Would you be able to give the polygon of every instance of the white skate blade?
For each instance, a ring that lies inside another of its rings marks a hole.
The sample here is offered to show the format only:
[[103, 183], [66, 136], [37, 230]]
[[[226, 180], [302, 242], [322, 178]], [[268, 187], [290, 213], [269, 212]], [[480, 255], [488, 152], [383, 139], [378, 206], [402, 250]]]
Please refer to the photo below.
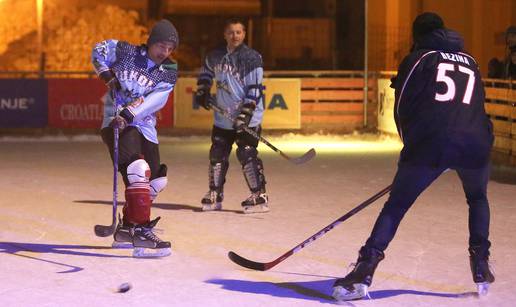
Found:
[[477, 292], [479, 296], [484, 296], [488, 294], [489, 287], [489, 283], [487, 282], [482, 282], [480, 283], [476, 283], [477, 287]]
[[353, 284], [354, 289], [350, 291], [345, 288], [341, 286], [337, 286], [333, 288], [333, 292], [332, 295], [336, 301], [345, 301], [361, 299], [368, 295], [368, 286], [364, 284]]
[[169, 256], [171, 253], [171, 248], [154, 249], [139, 247], [135, 247], [133, 251], [133, 257], [138, 258], [157, 258]]
[[112, 245], [111, 243], [112, 248], [124, 249], [129, 248], [133, 248], [133, 246], [132, 242], [125, 242], [113, 241]]
[[259, 204], [261, 205], [244, 206], [243, 209], [244, 214], [263, 213], [269, 212], [270, 210], [269, 206], [266, 204]]
[[202, 211], [218, 211], [222, 209], [222, 204], [220, 203], [217, 203], [213, 204], [203, 204], [202, 209]]

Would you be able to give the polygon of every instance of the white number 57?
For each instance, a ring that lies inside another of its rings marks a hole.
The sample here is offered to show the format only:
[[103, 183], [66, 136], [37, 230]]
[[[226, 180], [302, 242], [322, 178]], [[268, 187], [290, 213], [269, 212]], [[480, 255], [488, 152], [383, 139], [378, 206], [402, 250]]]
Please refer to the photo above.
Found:
[[[444, 94], [436, 93], [435, 100], [444, 102], [447, 101], [451, 101], [455, 98], [456, 90], [455, 82], [451, 77], [446, 75], [446, 71], [455, 71], [455, 65], [450, 63], [440, 63], [437, 68], [438, 70], [436, 80], [438, 82], [443, 82], [447, 85], [447, 90]], [[468, 80], [466, 89], [463, 97], [462, 102], [466, 104], [470, 104], [471, 99], [475, 82], [475, 76], [474, 71], [466, 67], [457, 64], [459, 71], [468, 75]]]

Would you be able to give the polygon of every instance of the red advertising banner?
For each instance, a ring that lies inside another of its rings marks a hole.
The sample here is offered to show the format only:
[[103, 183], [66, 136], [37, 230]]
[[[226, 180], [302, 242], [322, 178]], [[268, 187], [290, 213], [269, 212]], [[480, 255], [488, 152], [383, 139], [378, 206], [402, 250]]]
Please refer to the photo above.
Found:
[[[106, 86], [98, 79], [48, 79], [48, 121], [49, 127], [58, 128], [98, 128], [100, 129], [103, 117], [103, 103], [101, 99], [107, 90]], [[158, 127], [172, 127], [173, 123], [173, 94], [171, 94], [166, 106], [162, 109], [158, 115]]]

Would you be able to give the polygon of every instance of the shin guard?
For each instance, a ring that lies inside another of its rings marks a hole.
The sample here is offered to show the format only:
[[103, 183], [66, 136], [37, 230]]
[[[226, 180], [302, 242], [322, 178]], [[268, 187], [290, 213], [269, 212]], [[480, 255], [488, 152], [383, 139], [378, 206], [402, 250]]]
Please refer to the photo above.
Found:
[[129, 184], [126, 188], [125, 195], [126, 203], [123, 209], [124, 217], [124, 221], [133, 224], [142, 224], [150, 222], [150, 216], [151, 200], [149, 179], [150, 175], [150, 169], [146, 161], [142, 159], [134, 160], [127, 168], [127, 171]]
[[142, 224], [146, 223], [150, 221], [150, 213], [151, 205], [150, 188], [148, 183], [134, 183], [127, 187], [125, 193], [126, 203], [123, 209], [124, 217], [124, 221], [134, 224]]

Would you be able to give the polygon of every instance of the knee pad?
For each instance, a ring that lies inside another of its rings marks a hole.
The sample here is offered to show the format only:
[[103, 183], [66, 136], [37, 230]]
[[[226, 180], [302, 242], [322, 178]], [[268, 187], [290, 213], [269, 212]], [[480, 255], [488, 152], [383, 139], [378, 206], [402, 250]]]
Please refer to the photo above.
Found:
[[127, 179], [130, 185], [134, 183], [140, 183], [144, 182], [148, 183], [150, 178], [151, 174], [150, 168], [147, 162], [143, 159], [137, 159], [129, 164], [127, 168]]
[[161, 191], [166, 187], [168, 183], [167, 174], [167, 167], [165, 164], [161, 164], [157, 175], [158, 177], [151, 180], [150, 183], [150, 195], [151, 201], [155, 201], [154, 200]]
[[228, 160], [228, 157], [231, 151], [232, 144], [222, 137], [218, 136], [216, 136], [212, 138], [212, 145], [210, 149], [209, 156], [210, 161], [212, 164]]
[[237, 149], [237, 157], [242, 166], [246, 165], [248, 162], [257, 159], [257, 157], [258, 153], [256, 148], [248, 145], [246, 146], [239, 146]]

